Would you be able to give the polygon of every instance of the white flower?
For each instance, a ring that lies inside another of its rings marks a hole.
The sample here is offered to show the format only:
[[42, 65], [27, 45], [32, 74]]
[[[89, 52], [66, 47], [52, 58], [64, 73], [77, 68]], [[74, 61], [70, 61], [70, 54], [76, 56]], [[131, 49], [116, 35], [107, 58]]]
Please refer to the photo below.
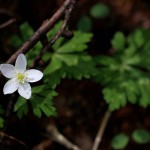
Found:
[[27, 63], [26, 56], [25, 58], [24, 54], [19, 54], [19, 55], [16, 60], [15, 65], [16, 66], [14, 66], [10, 64], [2, 64], [0, 65], [0, 69], [2, 73], [5, 77], [9, 78], [10, 80], [6, 82], [5, 86], [4, 84], [3, 93], [6, 94], [10, 94], [18, 90], [18, 93], [23, 97], [27, 99], [29, 99], [31, 96], [31, 87], [29, 83], [27, 82], [36, 82], [40, 80], [43, 76], [43, 73], [41, 71], [34, 69], [26, 70]]

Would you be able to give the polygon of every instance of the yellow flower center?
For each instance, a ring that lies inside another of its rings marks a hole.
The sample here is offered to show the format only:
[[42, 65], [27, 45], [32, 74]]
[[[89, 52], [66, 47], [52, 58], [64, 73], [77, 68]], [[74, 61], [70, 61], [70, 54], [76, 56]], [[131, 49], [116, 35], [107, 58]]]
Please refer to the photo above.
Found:
[[20, 82], [24, 83], [25, 81], [25, 74], [23, 73], [18, 73], [17, 72], [16, 77], [18, 81], [19, 82]]

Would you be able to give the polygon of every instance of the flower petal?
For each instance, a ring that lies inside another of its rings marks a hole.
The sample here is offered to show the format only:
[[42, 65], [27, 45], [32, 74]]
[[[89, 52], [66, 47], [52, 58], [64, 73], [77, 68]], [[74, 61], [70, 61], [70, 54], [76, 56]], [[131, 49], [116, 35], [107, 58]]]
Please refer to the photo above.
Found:
[[13, 65], [9, 64], [1, 64], [0, 67], [0, 69], [3, 75], [8, 78], [13, 78], [14, 76], [15, 71], [15, 67]]
[[26, 99], [29, 99], [31, 96], [31, 87], [29, 83], [25, 82], [24, 84], [20, 83], [19, 85], [18, 92], [20, 95]]
[[12, 79], [6, 82], [5, 86], [4, 84], [3, 93], [6, 94], [10, 94], [14, 92], [18, 89], [19, 84], [15, 78]]
[[40, 80], [43, 76], [43, 73], [40, 71], [35, 69], [32, 69], [28, 70], [25, 72], [26, 76], [26, 81], [29, 82], [36, 82]]
[[19, 71], [25, 71], [27, 65], [27, 61], [25, 55], [23, 54], [19, 54], [16, 60], [15, 64], [15, 68]]

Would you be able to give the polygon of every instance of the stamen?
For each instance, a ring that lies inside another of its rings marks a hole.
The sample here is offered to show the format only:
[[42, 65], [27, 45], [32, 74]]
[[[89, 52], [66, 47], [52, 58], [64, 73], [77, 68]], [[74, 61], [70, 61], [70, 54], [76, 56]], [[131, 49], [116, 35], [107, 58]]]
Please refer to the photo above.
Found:
[[17, 72], [16, 77], [18, 81], [19, 82], [20, 82], [24, 83], [25, 81], [25, 74], [23, 73], [18, 73]]

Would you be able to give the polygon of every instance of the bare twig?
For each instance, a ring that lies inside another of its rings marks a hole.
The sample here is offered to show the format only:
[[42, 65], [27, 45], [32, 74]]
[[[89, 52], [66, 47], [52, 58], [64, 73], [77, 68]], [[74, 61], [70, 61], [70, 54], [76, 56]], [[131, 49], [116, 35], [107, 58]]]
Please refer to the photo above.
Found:
[[56, 41], [58, 39], [61, 37], [66, 36], [73, 36], [73, 33], [72, 32], [67, 30], [66, 27], [67, 29], [68, 24], [71, 14], [76, 2], [76, 0], [71, 0], [71, 4], [67, 7], [69, 8], [66, 8], [65, 13], [65, 17], [62, 25], [60, 29], [53, 37], [49, 42], [43, 49], [40, 53], [36, 58], [31, 67], [33, 67], [36, 63], [37, 62], [41, 59], [44, 53], [49, 49], [50, 49], [50, 48]]
[[81, 149], [70, 141], [63, 135], [62, 135], [54, 125], [50, 125], [48, 126], [47, 127], [47, 132], [49, 133], [48, 136], [50, 138], [56, 142], [57, 142], [63, 145], [69, 149], [76, 150], [81, 150]]
[[[0, 143], [2, 143], [2, 141], [1, 140], [5, 137], [9, 138], [11, 140], [15, 141], [28, 149], [30, 148], [23, 142], [19, 140], [12, 136], [8, 135], [3, 132], [0, 132]], [[1, 144], [1, 146], [2, 146], [2, 145]]]
[[63, 4], [56, 12], [51, 18], [45, 21], [44, 22], [39, 28], [33, 35], [30, 39], [25, 42], [13, 55], [8, 59], [6, 63], [13, 63], [17, 57], [20, 53], [25, 53], [31, 49], [29, 48], [32, 48], [41, 38], [42, 37], [50, 30], [61, 17], [72, 3], [73, 0], [66, 0]]
[[0, 25], [0, 29], [3, 29], [15, 23], [16, 23], [17, 20], [14, 18], [13, 18], [9, 19], [9, 20], [5, 22]]
[[102, 139], [104, 132], [110, 117], [111, 113], [108, 109], [105, 113], [104, 117], [100, 126], [98, 132], [94, 141], [93, 147], [92, 150], [98, 150], [98, 148]]

